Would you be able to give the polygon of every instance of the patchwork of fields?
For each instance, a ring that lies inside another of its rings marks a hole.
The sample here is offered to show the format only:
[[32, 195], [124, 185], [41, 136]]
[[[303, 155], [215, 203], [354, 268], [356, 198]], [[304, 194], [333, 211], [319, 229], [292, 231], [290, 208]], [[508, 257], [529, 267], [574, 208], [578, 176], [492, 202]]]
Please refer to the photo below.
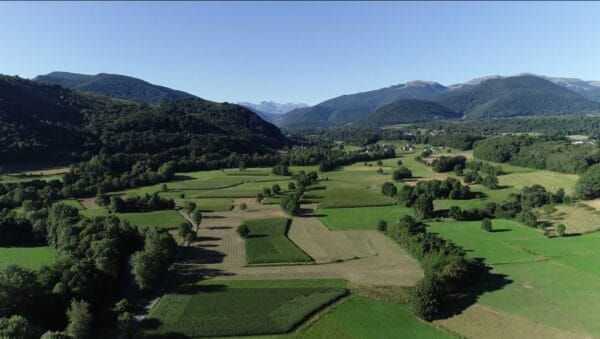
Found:
[[[598, 211], [579, 205], [557, 205], [555, 212], [539, 211], [543, 221], [564, 223], [570, 236], [547, 238], [540, 229], [529, 228], [513, 220], [493, 219], [493, 232], [482, 232], [479, 221], [457, 221], [446, 218], [428, 222], [428, 229], [463, 247], [470, 257], [480, 260], [491, 268], [491, 275], [502, 281], [478, 281], [476, 287], [481, 290], [476, 301], [457, 316], [429, 324], [415, 318], [406, 306], [352, 295], [348, 286], [411, 287], [424, 275], [417, 262], [377, 228], [380, 219], [391, 225], [404, 215], [413, 215], [413, 210], [380, 193], [382, 185], [390, 180], [399, 160], [413, 172], [413, 179], [395, 183], [398, 188], [424, 180], [456, 177], [454, 173], [438, 173], [414, 159], [416, 152], [401, 152], [397, 158], [377, 162], [359, 163], [321, 174], [319, 182], [307, 190], [302, 201], [303, 215], [290, 217], [277, 205], [280, 196], [274, 195], [257, 204], [256, 197], [265, 187], [280, 186], [285, 195], [292, 177], [274, 175], [269, 168], [258, 168], [181, 173], [171, 182], [113, 193], [130, 196], [158, 193], [161, 197], [174, 199], [180, 207], [187, 201], [194, 201], [203, 212], [203, 219], [195, 239], [182, 252], [182, 256], [174, 265], [176, 273], [162, 296], [141, 324], [140, 337], [186, 337], [264, 335], [298, 338], [453, 338], [444, 328], [468, 337], [495, 338], [531, 331], [540, 337], [600, 336], [600, 315], [597, 310], [600, 300], [600, 240]], [[471, 191], [480, 193], [480, 198], [468, 200], [434, 200], [435, 211], [444, 211], [455, 205], [467, 209], [484, 206], [487, 202], [500, 202], [527, 185], [540, 184], [553, 191], [561, 187], [571, 193], [577, 176], [503, 165], [504, 174], [498, 177], [502, 188], [492, 191], [480, 185], [471, 185]], [[49, 247], [0, 248], [0, 265], [15, 264], [34, 269], [53, 262], [57, 254]], [[141, 227], [158, 227], [175, 230], [185, 219], [177, 210], [167, 210], [139, 213], [118, 213], [114, 215]], [[109, 210], [95, 206], [91, 199], [59, 201], [75, 207], [86, 217], [109, 215]], [[249, 238], [243, 240], [235, 231], [242, 222], [250, 228]], [[315, 166], [290, 167], [291, 172], [316, 170]], [[471, 158], [471, 153], [453, 151], [447, 155], [462, 154]], [[507, 324], [515, 327], [505, 332]]]

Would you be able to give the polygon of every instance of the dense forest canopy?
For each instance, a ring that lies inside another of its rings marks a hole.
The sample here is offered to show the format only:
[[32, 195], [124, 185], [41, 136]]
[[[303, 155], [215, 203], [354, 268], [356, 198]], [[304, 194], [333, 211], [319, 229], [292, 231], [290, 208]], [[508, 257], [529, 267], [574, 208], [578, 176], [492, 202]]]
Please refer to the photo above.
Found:
[[233, 104], [212, 102], [197, 98], [190, 98], [177, 101], [166, 101], [157, 105], [142, 105], [96, 96], [80, 94], [55, 85], [45, 85], [16, 77], [0, 76], [0, 129], [3, 133], [0, 137], [0, 157], [6, 162], [26, 162], [31, 160], [64, 161], [70, 162], [87, 159], [99, 152], [110, 154], [124, 153], [133, 158], [160, 157], [162, 163], [174, 157], [181, 158], [199, 157], [209, 154], [225, 157], [234, 152], [249, 154], [259, 153], [264, 154], [283, 147], [287, 144], [287, 140], [276, 127], [266, 122], [248, 109]]

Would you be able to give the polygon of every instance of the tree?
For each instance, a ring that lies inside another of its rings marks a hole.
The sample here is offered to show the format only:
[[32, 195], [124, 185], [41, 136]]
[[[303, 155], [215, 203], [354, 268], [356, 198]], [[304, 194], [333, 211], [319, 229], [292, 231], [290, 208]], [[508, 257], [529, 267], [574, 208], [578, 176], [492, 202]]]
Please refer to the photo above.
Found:
[[166, 183], [163, 183], [161, 186], [161, 190], [162, 192], [166, 192], [168, 191], [168, 187]]
[[197, 204], [195, 202], [191, 201], [185, 201], [184, 204], [183, 209], [184, 207], [185, 212], [189, 215], [197, 208]]
[[280, 194], [281, 190], [280, 186], [278, 184], [274, 184], [271, 189], [272, 193], [276, 195]]
[[434, 208], [432, 199], [426, 194], [424, 193], [419, 195], [412, 205], [414, 209], [415, 213], [415, 217], [420, 220], [432, 218], [434, 215]]
[[256, 200], [257, 200], [258, 203], [261, 203], [264, 198], [264, 195], [262, 193], [258, 193], [257, 196]]
[[484, 220], [483, 218], [481, 225], [481, 229], [487, 232], [491, 232], [492, 230], [492, 223], [490, 219], [489, 218], [485, 218]]
[[561, 237], [565, 235], [566, 229], [565, 225], [561, 223], [561, 224], [556, 225], [555, 229], [558, 236], [562, 236]]
[[39, 338], [39, 330], [33, 326], [23, 317], [19, 315], [14, 315], [9, 318], [0, 318], [0, 338], [21, 339], [34, 339]]
[[103, 190], [98, 190], [95, 200], [95, 202], [97, 205], [102, 207], [107, 206], [109, 205], [111, 201], [109, 196], [106, 194], [101, 191]]
[[428, 274], [415, 285], [411, 292], [411, 306], [414, 314], [424, 320], [429, 321], [433, 320], [438, 315], [443, 299], [444, 290], [443, 285], [439, 278], [431, 274]]
[[244, 172], [246, 171], [247, 167], [246, 163], [244, 161], [240, 161], [239, 166], [239, 171]]
[[288, 190], [292, 191], [295, 190], [296, 186], [293, 182], [289, 182], [288, 185]]
[[250, 230], [247, 225], [243, 224], [239, 226], [238, 225], [236, 232], [243, 238], [247, 238], [249, 235], [250, 234]]
[[382, 166], [383, 164], [384, 163], [380, 160], [377, 160], [376, 165], [378, 166]]
[[499, 183], [498, 179], [495, 175], [491, 174], [489, 174], [489, 175], [482, 179], [481, 184], [485, 187], [492, 190], [495, 190], [499, 188]]
[[415, 197], [414, 196], [414, 188], [411, 186], [406, 185], [401, 187], [397, 194], [398, 202], [402, 203], [407, 207], [411, 207]]
[[185, 222], [181, 223], [178, 229], [178, 235], [187, 240], [192, 240], [188, 238], [190, 238], [190, 235], [194, 236], [193, 235], [192, 225], [188, 222]]
[[397, 188], [394, 184], [390, 182], [387, 182], [383, 184], [382, 189], [382, 193], [387, 196], [392, 197], [396, 195], [397, 193]]
[[412, 172], [407, 168], [403, 166], [400, 166], [398, 169], [393, 172], [393, 180], [398, 181], [412, 177]]
[[399, 159], [396, 164], [398, 165], [396, 166], [402, 166], [403, 164], [402, 160]]
[[271, 188], [267, 187], [264, 187], [262, 190], [262, 194], [265, 196], [270, 196], [271, 194]]
[[579, 198], [584, 199], [594, 199], [600, 196], [600, 163], [590, 167], [586, 172], [581, 175], [576, 184], [575, 193]]
[[379, 168], [375, 171], [379, 174], [383, 174], [384, 172], [382, 168]]
[[82, 338], [86, 338], [90, 335], [90, 331], [92, 322], [92, 316], [89, 309], [89, 303], [85, 301], [81, 300], [72, 300], [70, 307], [67, 311], [67, 315], [69, 322], [66, 329], [66, 333], [72, 337], [77, 339]]
[[192, 216], [192, 221], [199, 227], [202, 221], [203, 216], [200, 209], [198, 208], [196, 208], [193, 213]]
[[385, 220], [381, 220], [378, 222], [377, 229], [377, 230], [381, 232], [385, 232], [387, 229], [387, 222]]
[[247, 207], [246, 203], [241, 203], [240, 205], [240, 209], [244, 211], [248, 208]]
[[522, 223], [530, 227], [536, 227], [537, 225], [537, 216], [533, 213], [530, 211], [521, 211], [517, 216], [517, 220]]

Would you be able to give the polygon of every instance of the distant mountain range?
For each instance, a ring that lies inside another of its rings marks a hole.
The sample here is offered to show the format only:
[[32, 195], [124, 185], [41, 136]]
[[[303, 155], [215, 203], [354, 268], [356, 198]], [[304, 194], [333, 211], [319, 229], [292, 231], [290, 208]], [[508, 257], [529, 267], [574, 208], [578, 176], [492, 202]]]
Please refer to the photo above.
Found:
[[[290, 129], [320, 127], [329, 127], [357, 123], [378, 126], [444, 118], [462, 117], [467, 119], [523, 116], [581, 114], [600, 114], [600, 82], [566, 78], [556, 78], [526, 74], [506, 77], [494, 75], [479, 78], [463, 83], [445, 86], [435, 82], [423, 81], [415, 81], [371, 91], [341, 96], [327, 100], [314, 106], [292, 110], [275, 121], [277, 125]], [[406, 99], [426, 100], [430, 103], [415, 101], [401, 102]], [[397, 101], [398, 105], [389, 105]]]
[[295, 109], [309, 107], [307, 104], [301, 103], [279, 103], [271, 101], [262, 101], [261, 103], [257, 104], [246, 102], [238, 102], [237, 104], [245, 107], [255, 112], [265, 120], [269, 122], [273, 122], [279, 118], [282, 115], [291, 111]]
[[[265, 101], [258, 104], [243, 102], [238, 104], [253, 111], [264, 120], [286, 129], [315, 128], [357, 124], [373, 127], [439, 119], [469, 119], [526, 116], [582, 114], [600, 114], [600, 81], [588, 81], [572, 78], [550, 77], [525, 73], [512, 76], [489, 75], [462, 83], [446, 86], [430, 81], [414, 81], [375, 90], [336, 97], [312, 106], [300, 104]], [[140, 79], [116, 74], [105, 74], [89, 75], [64, 72], [54, 72], [34, 78], [39, 83], [58, 85], [81, 92], [86, 92], [146, 104], [156, 104], [168, 100], [195, 98], [192, 94], [152, 84]]]
[[64, 72], [53, 72], [48, 74], [36, 76], [33, 80], [41, 83], [58, 85], [78, 91], [93, 93], [106, 96], [133, 101], [139, 103], [152, 104], [161, 102], [165, 100], [176, 100], [194, 97], [193, 95], [188, 93], [153, 84], [137, 78], [116, 74], [111, 74], [101, 73], [96, 75], [92, 75]]

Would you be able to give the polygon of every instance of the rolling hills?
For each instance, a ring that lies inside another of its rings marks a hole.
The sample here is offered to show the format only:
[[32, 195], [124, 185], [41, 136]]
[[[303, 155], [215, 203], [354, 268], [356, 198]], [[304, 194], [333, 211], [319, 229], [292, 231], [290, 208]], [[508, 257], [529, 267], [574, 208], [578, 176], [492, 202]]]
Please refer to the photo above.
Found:
[[266, 122], [253, 112], [239, 105], [213, 102], [194, 97], [173, 101], [167, 101], [151, 106], [94, 95], [79, 93], [63, 87], [7, 76], [0, 76], [0, 158], [4, 163], [32, 161], [69, 161], [85, 159], [100, 151], [109, 154], [125, 153], [129, 156], [138, 154], [140, 159], [148, 155], [159, 156], [165, 159], [185, 156], [200, 157], [207, 154], [224, 157], [233, 152], [240, 154], [264, 153], [284, 146], [288, 141], [275, 126]]
[[524, 116], [538, 116], [578, 114], [600, 113], [600, 104], [592, 101], [561, 86], [539, 77], [530, 75], [488, 79], [468, 89], [455, 92], [450, 91], [434, 99], [440, 104], [456, 112], [464, 114], [468, 118], [474, 118]]
[[372, 128], [377, 128], [389, 125], [410, 123], [428, 121], [442, 119], [458, 119], [463, 116], [451, 110], [434, 102], [414, 99], [403, 99], [382, 107], [357, 122], [358, 125], [371, 127]]
[[311, 107], [296, 109], [284, 115], [276, 121], [277, 125], [287, 128], [318, 127], [339, 125], [354, 121], [362, 118], [381, 107], [401, 99], [430, 99], [436, 95], [447, 90], [444, 86], [433, 82], [415, 81], [407, 83], [371, 91], [337, 97], [323, 102]]
[[193, 97], [195, 97], [188, 93], [153, 84], [137, 78], [116, 74], [111, 74], [101, 73], [96, 75], [92, 75], [64, 72], [52, 72], [52, 73], [37, 76], [33, 80], [46, 84], [51, 84], [63, 86], [77, 91], [94, 93], [115, 98], [130, 100], [139, 103], [153, 104], [161, 102], [165, 100], [176, 100]]
[[[447, 86], [434, 82], [416, 81], [372, 91], [340, 96], [323, 102], [311, 107], [293, 110], [274, 122], [282, 128], [290, 129], [337, 126], [360, 121], [384, 106], [402, 99], [416, 99], [436, 102], [451, 111], [463, 115], [468, 119], [507, 117], [518, 116], [539, 116], [600, 113], [600, 106], [598, 102], [593, 101], [600, 89], [596, 82], [564, 78], [552, 78], [528, 74], [506, 77], [494, 75], [479, 78], [463, 83]], [[413, 110], [414, 116], [421, 116], [423, 120], [428, 116], [428, 112], [418, 112]], [[384, 122], [386, 113], [379, 111], [377, 120]], [[402, 119], [389, 118], [389, 121], [410, 121], [405, 114]]]

